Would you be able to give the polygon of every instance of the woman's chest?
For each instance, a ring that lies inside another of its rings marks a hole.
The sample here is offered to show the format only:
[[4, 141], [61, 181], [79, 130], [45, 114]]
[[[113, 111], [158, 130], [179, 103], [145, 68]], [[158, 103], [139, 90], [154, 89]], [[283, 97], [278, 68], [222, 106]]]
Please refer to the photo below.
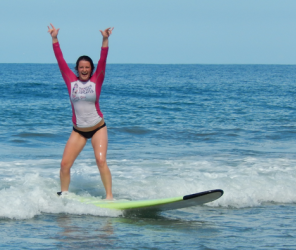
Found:
[[95, 87], [96, 85], [92, 82], [89, 81], [85, 83], [83, 83], [79, 81], [75, 82], [72, 82], [71, 85], [71, 98], [72, 102], [76, 102], [82, 100], [86, 101], [95, 102], [96, 100], [96, 91]]

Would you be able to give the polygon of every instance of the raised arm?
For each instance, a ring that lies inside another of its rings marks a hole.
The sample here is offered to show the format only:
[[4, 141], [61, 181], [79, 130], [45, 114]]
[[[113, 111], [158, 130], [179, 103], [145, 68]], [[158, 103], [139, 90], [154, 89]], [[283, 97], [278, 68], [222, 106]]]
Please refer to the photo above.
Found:
[[108, 51], [108, 40], [110, 35], [111, 35], [114, 28], [108, 28], [103, 31], [101, 29], [100, 31], [103, 37], [102, 46], [101, 50], [100, 59], [97, 66], [96, 70], [92, 77], [92, 82], [93, 80], [96, 84], [101, 85], [103, 84], [103, 82], [105, 74], [106, 63]]
[[57, 36], [58, 36], [59, 29], [56, 29], [51, 23], [51, 29], [48, 25], [48, 31], [52, 38], [53, 47], [54, 53], [58, 63], [63, 78], [69, 90], [71, 82], [77, 80], [77, 78], [76, 76], [69, 67], [64, 58], [61, 50], [60, 47]]

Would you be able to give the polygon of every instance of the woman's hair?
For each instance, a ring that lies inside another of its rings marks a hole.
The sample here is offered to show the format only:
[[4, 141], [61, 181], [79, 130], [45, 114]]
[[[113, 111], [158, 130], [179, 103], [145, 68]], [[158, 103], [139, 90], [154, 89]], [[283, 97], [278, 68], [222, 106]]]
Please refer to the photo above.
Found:
[[78, 70], [79, 62], [82, 61], [88, 61], [90, 63], [92, 72], [91, 71], [91, 75], [92, 75], [95, 68], [93, 62], [91, 58], [85, 55], [81, 56], [77, 59], [77, 60], [75, 69], [78, 74]]

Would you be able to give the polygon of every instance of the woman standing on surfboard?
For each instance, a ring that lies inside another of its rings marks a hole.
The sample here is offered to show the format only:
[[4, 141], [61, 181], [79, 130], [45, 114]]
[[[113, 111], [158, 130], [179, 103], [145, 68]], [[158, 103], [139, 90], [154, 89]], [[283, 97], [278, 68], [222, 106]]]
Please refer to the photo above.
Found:
[[77, 71], [78, 77], [71, 71], [63, 57], [57, 37], [59, 30], [50, 23], [51, 27], [48, 26], [48, 31], [52, 37], [53, 49], [63, 78], [66, 84], [70, 98], [73, 114], [72, 118], [73, 126], [73, 130], [69, 138], [65, 147], [61, 163], [60, 173], [61, 191], [57, 195], [63, 195], [67, 194], [70, 182], [70, 170], [75, 160], [86, 144], [87, 140], [91, 138], [91, 141], [95, 155], [96, 160], [100, 173], [102, 181], [106, 191], [106, 199], [112, 199], [112, 181], [111, 174], [106, 161], [108, 138], [106, 125], [101, 111], [99, 105], [99, 98], [105, 74], [106, 62], [108, 50], [108, 39], [111, 34], [113, 29], [109, 28], [103, 31], [100, 31], [103, 37], [100, 60], [95, 71], [93, 61], [87, 56], [82, 56], [77, 59], [75, 70]]

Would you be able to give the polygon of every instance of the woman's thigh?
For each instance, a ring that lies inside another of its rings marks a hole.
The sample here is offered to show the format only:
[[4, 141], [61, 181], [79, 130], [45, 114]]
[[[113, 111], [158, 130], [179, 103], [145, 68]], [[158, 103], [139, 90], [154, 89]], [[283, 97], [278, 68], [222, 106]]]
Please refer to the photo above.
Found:
[[84, 147], [87, 141], [87, 139], [82, 136], [78, 133], [74, 131], [73, 130], [66, 144], [64, 151], [61, 165], [65, 167], [71, 167], [77, 157]]
[[107, 128], [106, 126], [102, 128], [95, 133], [92, 138], [92, 144], [97, 162], [102, 162], [106, 161], [107, 150], [108, 144], [108, 139]]

